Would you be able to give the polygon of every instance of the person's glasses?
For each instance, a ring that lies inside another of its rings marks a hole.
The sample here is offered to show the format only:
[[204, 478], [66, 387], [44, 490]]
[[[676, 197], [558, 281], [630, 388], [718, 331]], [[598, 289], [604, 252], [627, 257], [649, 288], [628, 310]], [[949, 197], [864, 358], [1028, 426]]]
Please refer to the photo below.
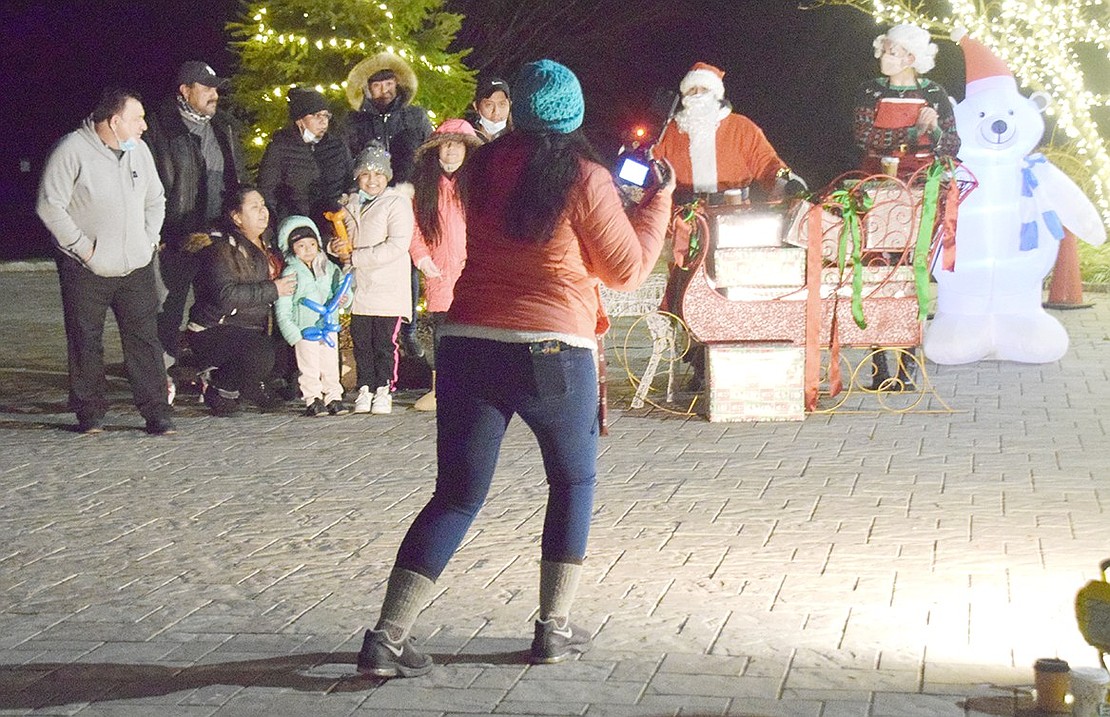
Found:
[[324, 110], [319, 112], [311, 114], [310, 116], [318, 120], [325, 121], [332, 119], [332, 114], [329, 110]]

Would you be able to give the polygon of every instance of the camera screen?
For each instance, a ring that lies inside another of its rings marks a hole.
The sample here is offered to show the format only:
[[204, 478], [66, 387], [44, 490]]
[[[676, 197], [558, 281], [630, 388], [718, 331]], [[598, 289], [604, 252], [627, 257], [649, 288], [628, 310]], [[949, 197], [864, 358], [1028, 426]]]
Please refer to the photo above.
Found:
[[618, 177], [622, 180], [641, 187], [645, 185], [650, 168], [649, 166], [631, 158], [625, 158], [621, 163], [618, 172]]

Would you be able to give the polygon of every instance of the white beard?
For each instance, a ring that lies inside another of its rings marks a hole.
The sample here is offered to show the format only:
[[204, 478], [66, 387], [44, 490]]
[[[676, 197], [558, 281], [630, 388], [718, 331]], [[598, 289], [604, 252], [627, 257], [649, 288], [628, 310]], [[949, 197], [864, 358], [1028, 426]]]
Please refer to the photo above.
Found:
[[716, 132], [720, 122], [728, 113], [728, 109], [723, 107], [718, 99], [708, 93], [683, 97], [683, 109], [675, 115], [675, 121], [678, 128], [689, 136], [693, 191], [698, 192], [717, 192], [717, 181]]

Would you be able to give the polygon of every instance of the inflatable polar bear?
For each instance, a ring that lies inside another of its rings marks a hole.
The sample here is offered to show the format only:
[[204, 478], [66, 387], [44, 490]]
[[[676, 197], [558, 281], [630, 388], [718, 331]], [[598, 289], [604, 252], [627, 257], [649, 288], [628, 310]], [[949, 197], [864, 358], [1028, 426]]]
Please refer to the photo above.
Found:
[[923, 346], [926, 357], [939, 364], [961, 364], [987, 359], [1042, 363], [1059, 360], [1068, 350], [1068, 337], [1062, 325], [1042, 308], [1043, 278], [1052, 270], [1065, 229], [1091, 244], [1102, 244], [1107, 232], [1095, 206], [1066, 175], [1038, 154], [1029, 155], [1041, 140], [1045, 128], [1041, 114], [1048, 104], [1046, 95], [1022, 96], [1009, 69], [983, 45], [959, 30], [952, 34], [963, 50], [967, 75], [966, 98], [955, 106], [956, 126], [962, 142], [958, 157], [979, 183], [959, 207], [954, 272], [933, 267], [938, 287], [936, 312], [924, 335]]

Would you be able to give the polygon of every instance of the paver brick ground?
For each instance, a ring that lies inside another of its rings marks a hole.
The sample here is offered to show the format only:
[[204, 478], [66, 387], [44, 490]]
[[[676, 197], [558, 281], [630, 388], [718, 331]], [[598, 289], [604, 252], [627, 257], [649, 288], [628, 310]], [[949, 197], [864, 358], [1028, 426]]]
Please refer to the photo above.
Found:
[[[415, 395], [400, 395], [393, 415], [308, 420], [290, 413], [212, 419], [187, 395], [179, 403], [177, 436], [146, 437], [119, 375], [109, 380], [113, 403], [108, 432], [79, 437], [65, 408], [65, 355], [56, 275], [41, 271], [0, 272], [3, 342], [0, 346], [0, 714], [157, 715], [497, 715], [886, 717], [1009, 714], [1028, 706], [1034, 659], [1058, 655], [1079, 666], [1096, 663], [1074, 624], [1073, 596], [1110, 552], [1107, 425], [1104, 408], [1110, 401], [1110, 303], [1097, 294], [1095, 308], [1058, 314], [1071, 335], [1072, 347], [1061, 363], [1038, 366], [1001, 363], [927, 368], [938, 395], [954, 412], [816, 414], [799, 423], [718, 424], [663, 413], [610, 411], [611, 433], [602, 443], [591, 546], [574, 618], [595, 632], [594, 649], [575, 662], [531, 667], [525, 661], [535, 612], [544, 479], [538, 450], [518, 421], [509, 430], [489, 500], [414, 630], [416, 639], [439, 663], [428, 677], [383, 682], [354, 676], [354, 654], [376, 613], [397, 545], [432, 489], [435, 474], [434, 417], [407, 409]], [[118, 337], [107, 332], [108, 363], [119, 363]]]

